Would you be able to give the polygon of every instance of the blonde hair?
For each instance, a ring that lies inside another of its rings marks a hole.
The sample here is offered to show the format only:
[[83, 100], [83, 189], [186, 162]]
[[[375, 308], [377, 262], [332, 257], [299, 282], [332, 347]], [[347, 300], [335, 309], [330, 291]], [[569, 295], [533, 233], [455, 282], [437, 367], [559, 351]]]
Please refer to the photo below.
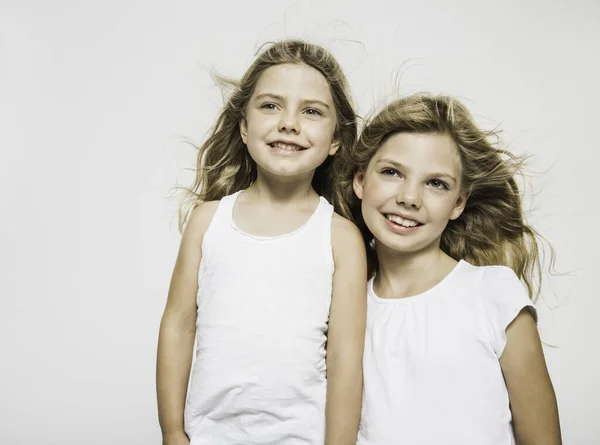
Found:
[[[260, 53], [239, 82], [221, 79], [222, 85], [230, 85], [232, 91], [218, 117], [208, 138], [198, 149], [195, 183], [187, 190], [182, 201], [179, 214], [179, 229], [183, 229], [191, 211], [199, 202], [217, 200], [251, 185], [256, 179], [256, 166], [242, 140], [240, 133], [240, 122], [245, 117], [246, 108], [261, 74], [270, 67], [282, 64], [305, 64], [318, 70], [328, 82], [335, 106], [337, 122], [335, 137], [340, 143], [338, 153], [343, 152], [355, 144], [357, 136], [356, 116], [351, 102], [347, 80], [339, 64], [329, 52], [320, 46], [299, 40], [283, 40], [269, 45]], [[332, 183], [331, 179], [332, 157], [330, 156], [316, 171], [312, 181], [314, 191], [331, 200]]]
[[361, 214], [360, 202], [353, 192], [352, 182], [354, 174], [359, 171], [365, 171], [370, 161], [384, 141], [392, 135], [400, 132], [445, 134], [452, 138], [458, 148], [462, 166], [462, 191], [469, 196], [464, 211], [458, 219], [449, 222], [441, 237], [440, 249], [456, 260], [463, 259], [475, 265], [504, 265], [512, 268], [527, 287], [530, 298], [535, 300], [540, 292], [542, 277], [542, 253], [545, 245], [549, 247], [552, 267], [554, 256], [553, 248], [532, 227], [526, 224], [523, 216], [521, 193], [514, 177], [523, 172], [523, 159], [495, 146], [490, 139], [497, 133], [483, 131], [478, 128], [466, 107], [456, 99], [445, 96], [436, 96], [421, 93], [400, 99], [390, 104], [365, 125], [356, 145], [336, 159], [335, 166], [336, 205], [339, 212], [357, 223], [363, 234], [369, 255], [369, 269], [372, 276], [377, 268], [377, 259], [372, 244], [373, 237], [366, 226]]

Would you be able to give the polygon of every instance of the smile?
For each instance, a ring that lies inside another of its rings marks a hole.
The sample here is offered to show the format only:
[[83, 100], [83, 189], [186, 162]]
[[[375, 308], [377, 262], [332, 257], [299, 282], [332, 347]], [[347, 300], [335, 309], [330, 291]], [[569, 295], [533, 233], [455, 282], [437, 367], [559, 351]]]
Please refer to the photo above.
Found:
[[408, 228], [414, 227], [422, 225], [422, 224], [416, 221], [400, 217], [400, 216], [393, 214], [387, 214], [383, 215], [387, 218], [387, 220], [397, 225]]
[[278, 151], [295, 152], [306, 150], [306, 148], [295, 144], [292, 144], [280, 142], [275, 142], [267, 145], [271, 146], [270, 147]]

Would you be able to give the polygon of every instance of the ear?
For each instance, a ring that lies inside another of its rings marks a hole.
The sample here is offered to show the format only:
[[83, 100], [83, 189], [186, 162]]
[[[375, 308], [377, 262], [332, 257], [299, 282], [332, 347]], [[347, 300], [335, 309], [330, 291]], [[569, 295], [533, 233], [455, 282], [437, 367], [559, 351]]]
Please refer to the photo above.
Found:
[[340, 145], [340, 143], [339, 139], [335, 138], [334, 138], [331, 143], [330, 148], [328, 154], [331, 156], [335, 154], [339, 149]]
[[353, 189], [355, 194], [358, 198], [362, 200], [363, 199], [363, 195], [364, 189], [363, 190], [364, 178], [364, 172], [360, 171], [358, 171], [354, 174], [353, 181]]
[[469, 194], [470, 193], [466, 192], [465, 193], [461, 193], [456, 202], [453, 210], [450, 217], [450, 220], [455, 220], [460, 217], [464, 210], [468, 199], [469, 198]]
[[247, 122], [245, 118], [242, 118], [240, 121], [239, 128], [240, 126], [240, 133], [243, 143], [246, 144], [247, 142]]

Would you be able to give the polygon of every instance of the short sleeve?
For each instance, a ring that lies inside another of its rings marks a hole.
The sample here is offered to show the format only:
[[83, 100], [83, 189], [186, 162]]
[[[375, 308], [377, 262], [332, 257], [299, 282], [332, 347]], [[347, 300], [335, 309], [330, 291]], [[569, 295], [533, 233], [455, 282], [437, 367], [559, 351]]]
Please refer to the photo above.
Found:
[[537, 314], [534, 306], [529, 298], [525, 287], [512, 269], [502, 266], [486, 267], [482, 277], [481, 298], [482, 307], [490, 332], [490, 342], [497, 357], [501, 357], [506, 345], [506, 329], [510, 324], [524, 308], [528, 308], [537, 323]]

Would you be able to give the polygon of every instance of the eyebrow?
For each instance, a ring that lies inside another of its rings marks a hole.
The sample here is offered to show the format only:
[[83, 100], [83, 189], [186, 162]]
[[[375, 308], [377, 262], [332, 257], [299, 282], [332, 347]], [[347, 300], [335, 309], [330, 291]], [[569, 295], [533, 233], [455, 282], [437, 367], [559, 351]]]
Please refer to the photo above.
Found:
[[[267, 99], [269, 98], [283, 102], [285, 101], [285, 100], [282, 96], [274, 94], [268, 93], [263, 93], [256, 96], [255, 100]], [[330, 110], [330, 106], [326, 103], [320, 100], [316, 99], [305, 99], [301, 101], [304, 104], [318, 104]]]
[[[377, 164], [390, 164], [399, 169], [407, 168], [403, 164], [391, 159], [384, 158], [377, 161]], [[432, 173], [428, 173], [427, 177], [428, 176], [439, 178], [445, 178], [450, 180], [454, 182], [457, 182], [455, 177], [448, 173], [438, 172], [434, 172]]]

